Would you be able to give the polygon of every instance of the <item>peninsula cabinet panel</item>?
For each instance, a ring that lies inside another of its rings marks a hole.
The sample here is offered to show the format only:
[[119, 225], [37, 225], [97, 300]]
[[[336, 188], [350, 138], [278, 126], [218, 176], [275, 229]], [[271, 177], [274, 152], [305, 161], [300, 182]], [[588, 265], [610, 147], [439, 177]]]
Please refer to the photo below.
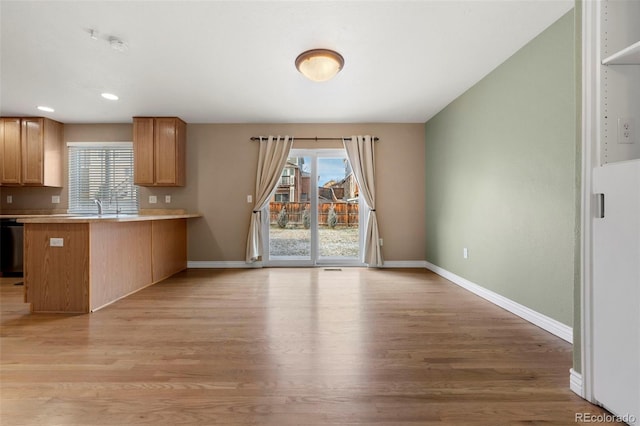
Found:
[[43, 219], [51, 222], [40, 223], [38, 219], [24, 219], [25, 249], [24, 263], [25, 267], [24, 282], [25, 302], [30, 303], [32, 312], [88, 313], [99, 309], [187, 268], [187, 247], [186, 218], [128, 220], [125, 216], [123, 220], [102, 219], [60, 218]]
[[134, 133], [135, 183], [142, 186], [184, 186], [185, 182], [186, 123], [177, 117], [134, 117]]
[[39, 186], [62, 187], [63, 124], [53, 120], [35, 117], [37, 118], [2, 118], [2, 178], [1, 185], [18, 185]]
[[91, 224], [90, 242], [91, 288], [90, 300], [91, 312], [152, 284], [151, 261], [151, 221], [143, 222], [125, 222], [121, 223], [99, 222]]
[[[24, 269], [25, 302], [31, 303], [31, 312], [53, 312], [84, 313], [89, 312], [89, 224], [29, 224], [25, 229], [24, 239], [25, 249]], [[63, 246], [54, 248], [50, 244], [51, 238], [61, 239]]]
[[0, 151], [2, 155], [0, 162], [0, 183], [18, 185], [21, 181], [21, 120], [18, 118], [2, 118], [0, 121]]
[[151, 222], [152, 230], [152, 260], [153, 282], [158, 282], [170, 276], [187, 268], [187, 226], [186, 219], [169, 220], [155, 221]]

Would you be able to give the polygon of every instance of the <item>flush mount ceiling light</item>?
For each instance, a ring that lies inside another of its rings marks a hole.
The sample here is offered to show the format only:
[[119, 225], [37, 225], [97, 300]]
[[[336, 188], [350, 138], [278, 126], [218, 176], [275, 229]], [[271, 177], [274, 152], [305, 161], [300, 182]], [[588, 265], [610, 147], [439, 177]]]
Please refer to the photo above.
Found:
[[304, 76], [313, 81], [319, 82], [326, 81], [334, 77], [344, 66], [344, 58], [338, 53], [332, 50], [324, 49], [312, 49], [302, 53], [296, 58], [295, 63], [296, 67]]
[[110, 100], [114, 100], [114, 101], [119, 99], [120, 98], [116, 95], [109, 93], [102, 93], [101, 96], [106, 99]]

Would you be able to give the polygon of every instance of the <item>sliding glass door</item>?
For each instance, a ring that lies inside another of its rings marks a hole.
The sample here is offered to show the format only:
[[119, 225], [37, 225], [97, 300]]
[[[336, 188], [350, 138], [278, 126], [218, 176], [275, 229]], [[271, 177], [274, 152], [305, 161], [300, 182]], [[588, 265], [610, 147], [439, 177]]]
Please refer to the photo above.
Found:
[[270, 266], [362, 265], [360, 256], [362, 244], [359, 191], [344, 150], [293, 150], [282, 173], [280, 182], [267, 208], [269, 213], [262, 216], [269, 218], [262, 224], [265, 228], [265, 263]]
[[312, 195], [311, 186], [311, 170], [313, 157], [305, 153], [292, 151], [291, 155], [288, 159], [275, 192], [268, 206], [268, 217], [268, 232], [263, 232], [263, 235], [268, 235], [268, 248], [264, 250], [268, 255], [271, 264], [280, 262], [310, 265], [314, 257], [311, 233], [311, 199]]

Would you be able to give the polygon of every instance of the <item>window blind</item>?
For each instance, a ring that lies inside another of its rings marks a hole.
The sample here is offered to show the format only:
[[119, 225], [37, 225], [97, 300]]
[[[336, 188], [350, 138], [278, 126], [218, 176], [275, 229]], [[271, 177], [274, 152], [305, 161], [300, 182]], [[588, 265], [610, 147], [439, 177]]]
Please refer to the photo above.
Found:
[[116, 213], [137, 213], [139, 205], [138, 200], [138, 187], [133, 184], [133, 146], [131, 142], [96, 143], [68, 142], [69, 163], [69, 213], [80, 214], [90, 214], [97, 213], [96, 199], [101, 200], [103, 207], [103, 213], [111, 214]]

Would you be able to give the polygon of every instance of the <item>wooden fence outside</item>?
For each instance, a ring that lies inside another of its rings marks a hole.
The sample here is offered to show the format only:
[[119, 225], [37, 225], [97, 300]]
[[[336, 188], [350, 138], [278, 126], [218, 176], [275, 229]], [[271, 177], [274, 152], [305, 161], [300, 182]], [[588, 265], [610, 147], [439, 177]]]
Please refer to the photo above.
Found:
[[[332, 205], [336, 213], [337, 219], [337, 226], [358, 226], [359, 222], [359, 207], [358, 203], [353, 203], [337, 202], [335, 203], [325, 203], [319, 204], [318, 221], [319, 225], [327, 225], [329, 213]], [[278, 215], [282, 208], [286, 209], [289, 224], [296, 226], [303, 226], [303, 214], [305, 209], [310, 209], [310, 202], [271, 202], [269, 207], [270, 215], [270, 224], [274, 225], [277, 224]]]

